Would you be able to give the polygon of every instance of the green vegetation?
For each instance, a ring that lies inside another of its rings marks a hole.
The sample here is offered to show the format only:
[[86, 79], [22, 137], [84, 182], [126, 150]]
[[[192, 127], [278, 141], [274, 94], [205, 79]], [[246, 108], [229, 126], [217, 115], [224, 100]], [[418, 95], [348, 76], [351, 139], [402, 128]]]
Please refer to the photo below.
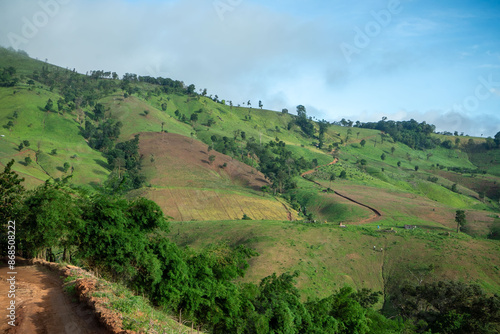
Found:
[[[92, 71], [85, 75], [30, 59], [25, 53], [0, 49], [0, 163], [5, 170], [0, 179], [0, 216], [5, 220], [13, 217], [27, 225], [19, 238], [24, 254], [87, 266], [149, 298], [151, 302], [202, 326], [207, 332], [324, 332], [324, 327], [339, 332], [486, 332], [498, 321], [493, 308], [489, 319], [478, 317], [470, 304], [485, 306], [486, 297], [472, 284], [447, 283], [450, 279], [479, 284], [486, 293], [499, 293], [498, 259], [500, 180], [500, 133], [493, 138], [472, 138], [450, 133], [436, 134], [433, 125], [411, 121], [396, 122], [385, 119], [375, 123], [313, 121], [302, 104], [297, 107], [297, 114], [264, 110], [262, 100], [254, 110], [250, 101], [240, 106], [176, 80], [126, 74], [120, 80], [114, 72]], [[421, 294], [442, 289], [478, 292], [479, 299], [465, 299], [460, 309], [443, 308]], [[126, 300], [113, 299], [112, 305], [126, 314], [143, 302], [128, 294]], [[428, 310], [416, 308], [406, 315], [397, 299], [405, 293]], [[162, 213], [175, 217], [171, 234]], [[421, 282], [402, 292], [403, 281]], [[385, 318], [399, 315], [398, 322]]]
[[[236, 278], [243, 277], [248, 266], [247, 259], [258, 254], [243, 245], [233, 248], [225, 244], [211, 245], [200, 251], [179, 248], [165, 236], [169, 229], [161, 210], [154, 202], [142, 198], [132, 201], [104, 194], [92, 194], [68, 187], [63, 183], [48, 183], [21, 195], [22, 200], [11, 207], [16, 214], [16, 222], [24, 227], [18, 234], [19, 240], [18, 249], [31, 258], [35, 257], [55, 261], [57, 249], [62, 249], [63, 261], [87, 266], [98, 271], [105, 277], [122, 282], [138, 293], [147, 295], [155, 305], [167, 308], [175, 314], [183, 312], [184, 318], [203, 326], [207, 331], [215, 333], [268, 332], [287, 332], [291, 333], [322, 332], [326, 323], [331, 333], [356, 331], [360, 333], [368, 333], [371, 323], [366, 310], [378, 301], [377, 294], [368, 293], [358, 294], [351, 289], [342, 289], [326, 299], [302, 303], [294, 281], [298, 274], [272, 275], [263, 279], [259, 286], [249, 283], [240, 285], [234, 282]], [[128, 314], [138, 307], [139, 298], [130, 296], [110, 301], [112, 308]], [[8, 189], [18, 186], [18, 179], [8, 168], [1, 175]], [[398, 327], [397, 323], [387, 322], [393, 327]]]

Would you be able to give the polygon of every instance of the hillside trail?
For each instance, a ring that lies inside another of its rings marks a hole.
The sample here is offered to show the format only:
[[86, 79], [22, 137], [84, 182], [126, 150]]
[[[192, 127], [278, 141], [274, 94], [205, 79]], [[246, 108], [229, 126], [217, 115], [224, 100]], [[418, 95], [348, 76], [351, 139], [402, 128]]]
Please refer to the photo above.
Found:
[[92, 311], [82, 304], [73, 301], [62, 291], [62, 282], [57, 274], [37, 265], [30, 265], [24, 260], [20, 258], [16, 260], [16, 273], [15, 277], [16, 287], [15, 297], [16, 313], [15, 327], [8, 324], [7, 313], [7, 307], [12, 299], [8, 298], [10, 284], [6, 281], [11, 275], [6, 274], [10, 271], [6, 265], [0, 263], [0, 308], [1, 312], [0, 333], [17, 334], [88, 334], [92, 333], [99, 334], [110, 333], [100, 326]]
[[[379, 220], [382, 216], [380, 211], [370, 206], [355, 200], [334, 190], [334, 194], [347, 200], [358, 205], [366, 208], [373, 212], [372, 213], [371, 217], [356, 222], [356, 224], [363, 224], [373, 222]], [[337, 163], [339, 158], [335, 158], [333, 161], [325, 165], [315, 167], [314, 169], [305, 172], [301, 174], [301, 177], [308, 181], [312, 182], [321, 187], [324, 186], [313, 180], [308, 180], [305, 176], [309, 175], [315, 172], [319, 168], [325, 166], [329, 166]]]

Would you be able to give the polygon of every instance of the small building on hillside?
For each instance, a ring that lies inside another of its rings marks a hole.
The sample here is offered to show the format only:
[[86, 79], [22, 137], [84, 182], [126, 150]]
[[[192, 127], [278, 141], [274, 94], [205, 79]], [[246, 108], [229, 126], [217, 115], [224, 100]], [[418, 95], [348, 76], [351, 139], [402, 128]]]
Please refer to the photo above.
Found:
[[408, 230], [415, 229], [418, 227], [415, 225], [404, 225], [404, 229]]

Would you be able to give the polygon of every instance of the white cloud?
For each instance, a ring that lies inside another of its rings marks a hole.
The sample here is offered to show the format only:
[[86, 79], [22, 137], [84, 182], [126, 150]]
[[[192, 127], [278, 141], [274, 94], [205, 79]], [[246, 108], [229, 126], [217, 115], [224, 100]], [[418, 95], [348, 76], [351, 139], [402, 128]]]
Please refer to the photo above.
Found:
[[[466, 73], [462, 76], [454, 75], [453, 61], [460, 51], [486, 53], [477, 43], [466, 43], [454, 49], [434, 41], [434, 34], [453, 31], [439, 16], [432, 16], [432, 20], [418, 11], [419, 1], [402, 1], [403, 12], [393, 16], [391, 22], [347, 63], [339, 47], [342, 42], [354, 44], [356, 26], [363, 27], [372, 20], [371, 11], [384, 10], [388, 1], [359, 1], [356, 5], [337, 0], [328, 3], [321, 0], [268, 2], [248, 0], [228, 2], [234, 4], [228, 12], [217, 13], [212, 0], [131, 1], [111, 0], [64, 0], [55, 15], [20, 47], [33, 56], [64, 67], [75, 68], [81, 72], [98, 69], [147, 75], [169, 77], [195, 85], [236, 104], [249, 99], [255, 102], [261, 99], [266, 107], [277, 110], [286, 107], [292, 111], [297, 104], [304, 104], [315, 117], [333, 120], [390, 113], [402, 109], [419, 110], [419, 115], [432, 116], [423, 111], [463, 100], [467, 78], [477, 78], [480, 65], [491, 65], [490, 70], [495, 69], [498, 50], [491, 48], [491, 60], [467, 57], [460, 69]], [[9, 46], [8, 33], [21, 34], [24, 16], [30, 20], [42, 10], [37, 0], [0, 1], [0, 44]], [[40, 0], [45, 3], [63, 0]], [[450, 70], [437, 71], [441, 66]], [[446, 125], [445, 118], [437, 120]]]

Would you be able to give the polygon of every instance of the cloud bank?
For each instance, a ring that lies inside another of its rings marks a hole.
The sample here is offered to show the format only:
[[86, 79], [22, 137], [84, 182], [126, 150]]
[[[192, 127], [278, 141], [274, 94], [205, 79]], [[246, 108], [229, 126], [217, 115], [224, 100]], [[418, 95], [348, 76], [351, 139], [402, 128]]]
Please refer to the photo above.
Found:
[[[455, 2], [445, 1], [439, 5], [426, 1], [361, 1], [351, 4], [336, 0], [329, 2], [316, 0], [304, 1], [210, 0], [143, 1], [131, 0], [42, 0], [38, 1], [19, 0], [0, 2], [0, 44], [26, 50], [30, 55], [64, 67], [75, 68], [82, 73], [98, 69], [174, 78], [195, 85], [234, 103], [262, 100], [265, 108], [294, 110], [297, 104], [304, 104], [312, 115], [332, 121], [343, 117], [363, 121], [377, 121], [381, 116], [420, 119], [437, 125], [439, 129], [491, 136], [500, 130], [500, 122], [496, 112], [500, 109], [500, 46], [494, 32], [500, 30], [498, 8], [487, 8], [482, 3], [458, 6]], [[494, 84], [487, 99], [466, 100], [477, 95], [478, 78], [490, 78]]]

